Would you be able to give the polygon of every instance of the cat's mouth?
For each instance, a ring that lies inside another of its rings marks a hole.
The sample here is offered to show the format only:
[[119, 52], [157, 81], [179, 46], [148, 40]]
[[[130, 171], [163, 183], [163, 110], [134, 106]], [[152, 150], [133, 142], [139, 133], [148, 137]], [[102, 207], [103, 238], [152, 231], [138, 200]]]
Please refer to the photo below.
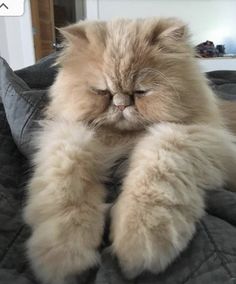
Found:
[[119, 120], [129, 120], [130, 116], [131, 108], [133, 108], [129, 106], [123, 109], [123, 110], [116, 108], [115, 107], [115, 111], [116, 119]]
[[138, 118], [134, 107], [133, 106], [129, 106], [122, 110], [117, 109], [113, 109], [113, 122], [116, 126], [117, 127], [121, 129], [128, 129], [132, 130], [138, 128], [138, 130], [141, 126], [141, 124]]

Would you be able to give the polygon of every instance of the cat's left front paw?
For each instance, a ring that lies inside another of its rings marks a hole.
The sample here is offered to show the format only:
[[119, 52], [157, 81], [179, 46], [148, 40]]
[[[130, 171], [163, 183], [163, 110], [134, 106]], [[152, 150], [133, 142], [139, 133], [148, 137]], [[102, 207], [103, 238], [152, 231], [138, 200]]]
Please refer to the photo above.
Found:
[[192, 237], [195, 230], [194, 223], [188, 222], [186, 216], [179, 210], [172, 208], [165, 207], [160, 204], [156, 204], [153, 200], [143, 204], [137, 201], [131, 196], [120, 196], [119, 200], [112, 210], [112, 219], [111, 238], [113, 241], [112, 248], [118, 259], [122, 270], [127, 278], [134, 278], [146, 269], [154, 273], [158, 273], [164, 270], [180, 253], [187, 245], [189, 241]]

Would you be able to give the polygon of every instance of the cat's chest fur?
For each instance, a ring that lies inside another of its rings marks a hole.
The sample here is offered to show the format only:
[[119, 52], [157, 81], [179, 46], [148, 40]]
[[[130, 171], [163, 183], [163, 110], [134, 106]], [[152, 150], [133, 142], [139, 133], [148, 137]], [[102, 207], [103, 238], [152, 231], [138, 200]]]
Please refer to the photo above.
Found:
[[135, 146], [143, 135], [144, 131], [122, 132], [111, 129], [103, 129], [96, 130], [96, 139], [103, 145], [104, 157], [104, 164], [106, 164], [107, 172], [107, 177], [115, 178], [121, 180], [125, 175], [128, 169], [129, 161], [130, 157]]
[[144, 130], [134, 131], [121, 131], [114, 129], [111, 127], [102, 127], [96, 130], [96, 139], [109, 148], [109, 147], [113, 147], [118, 148], [123, 145], [125, 148], [125, 146], [130, 147], [130, 145], [135, 145], [140, 138], [144, 133], [145, 132]]

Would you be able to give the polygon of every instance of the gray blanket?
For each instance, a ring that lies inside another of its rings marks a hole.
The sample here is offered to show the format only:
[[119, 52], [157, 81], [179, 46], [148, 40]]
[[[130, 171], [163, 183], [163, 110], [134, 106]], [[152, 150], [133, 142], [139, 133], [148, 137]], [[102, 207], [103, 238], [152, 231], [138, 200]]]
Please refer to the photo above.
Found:
[[[22, 222], [21, 214], [25, 193], [25, 185], [31, 171], [27, 161], [32, 151], [30, 144], [32, 129], [36, 127], [35, 120], [39, 118], [41, 110], [44, 106], [47, 100], [46, 90], [52, 82], [56, 72], [55, 68], [49, 67], [55, 58], [55, 54], [36, 65], [15, 73], [11, 70], [5, 61], [0, 60], [0, 190], [0, 284], [34, 284], [38, 283], [31, 270], [25, 254], [24, 244], [31, 231]], [[173, 284], [209, 284], [213, 283], [222, 284], [231, 284], [236, 283], [236, 194], [222, 188], [211, 191], [207, 197], [207, 205], [206, 214], [197, 225], [197, 232], [186, 250], [170, 265], [166, 271], [158, 275], [146, 273], [131, 281], [126, 280], [121, 272], [115, 257], [110, 254], [108, 237], [109, 225], [109, 218], [106, 226], [101, 251], [102, 260], [100, 266], [86, 272], [82, 275], [74, 276], [68, 279], [68, 283], [91, 284], [150, 284], [158, 283]], [[209, 72], [208, 76], [216, 92], [224, 99], [236, 99], [236, 72]], [[111, 194], [110, 198], [114, 200], [119, 192], [119, 184], [114, 178], [113, 182], [107, 185]], [[25, 80], [23, 82], [18, 76]]]

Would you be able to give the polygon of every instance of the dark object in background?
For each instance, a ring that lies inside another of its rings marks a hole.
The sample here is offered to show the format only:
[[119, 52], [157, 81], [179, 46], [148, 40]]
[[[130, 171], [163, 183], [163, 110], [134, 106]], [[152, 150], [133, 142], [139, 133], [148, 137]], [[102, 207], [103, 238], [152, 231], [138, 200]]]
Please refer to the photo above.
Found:
[[225, 52], [225, 46], [223, 45], [217, 45], [216, 48], [218, 51], [218, 56], [224, 56]]
[[200, 56], [201, 57], [207, 58], [212, 57], [217, 57], [219, 53], [218, 49], [216, 49], [213, 42], [208, 40], [205, 42], [201, 43], [198, 45], [196, 47], [197, 52]]

